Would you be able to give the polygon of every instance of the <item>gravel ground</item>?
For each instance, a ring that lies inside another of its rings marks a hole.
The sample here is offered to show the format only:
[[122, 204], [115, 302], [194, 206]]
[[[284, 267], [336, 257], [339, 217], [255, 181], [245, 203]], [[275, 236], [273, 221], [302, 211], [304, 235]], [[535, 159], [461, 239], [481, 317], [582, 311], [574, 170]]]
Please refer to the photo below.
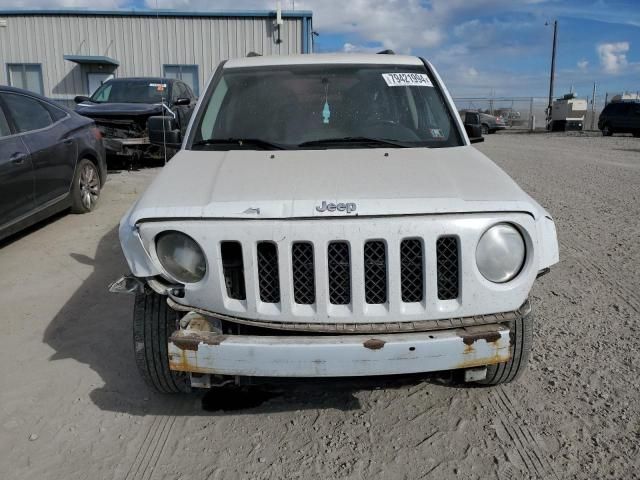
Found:
[[[530, 370], [516, 383], [496, 388], [472, 388], [449, 384], [440, 376], [287, 382], [281, 385], [167, 398], [148, 392], [134, 368], [130, 326], [132, 297], [108, 294], [107, 284], [127, 270], [117, 240], [116, 225], [121, 215], [156, 173], [156, 169], [110, 174], [98, 211], [86, 216], [62, 215], [0, 245], [0, 302], [4, 327], [0, 342], [3, 381], [0, 396], [0, 476], [4, 479], [89, 479], [366, 478], [639, 479], [640, 455], [640, 351], [637, 347], [640, 313], [640, 138], [510, 134], [491, 135], [477, 147], [495, 160], [556, 217], [561, 247], [561, 263], [533, 287], [532, 296], [538, 324]], [[237, 409], [230, 411], [220, 410], [220, 400]]]

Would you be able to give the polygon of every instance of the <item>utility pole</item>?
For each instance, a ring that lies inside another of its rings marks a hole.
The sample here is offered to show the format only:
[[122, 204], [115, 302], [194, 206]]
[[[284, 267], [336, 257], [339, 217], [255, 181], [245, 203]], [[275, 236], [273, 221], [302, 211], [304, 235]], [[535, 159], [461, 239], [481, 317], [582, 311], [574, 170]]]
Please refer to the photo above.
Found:
[[554, 21], [553, 44], [552, 51], [551, 68], [550, 77], [549, 94], [547, 114], [547, 125], [551, 121], [553, 96], [554, 85], [555, 65], [556, 54], [557, 40], [557, 20]]
[[595, 110], [595, 100], [596, 88], [596, 84], [594, 81], [593, 88], [592, 96], [591, 115], [591, 121], [590, 130], [594, 130]]
[[534, 100], [532, 96], [530, 99], [529, 112], [530, 123], [529, 121], [531, 131], [535, 131], [535, 117], [533, 109], [534, 104]]

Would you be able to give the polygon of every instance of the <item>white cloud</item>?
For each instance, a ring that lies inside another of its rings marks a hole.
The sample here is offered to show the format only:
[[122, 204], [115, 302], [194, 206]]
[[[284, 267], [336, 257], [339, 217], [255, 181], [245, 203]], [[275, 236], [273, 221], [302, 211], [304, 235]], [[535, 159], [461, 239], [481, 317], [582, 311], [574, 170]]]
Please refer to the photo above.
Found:
[[474, 19], [461, 23], [455, 26], [453, 30], [454, 34], [459, 37], [466, 37], [472, 34], [477, 33], [478, 28], [481, 24], [479, 19]]
[[629, 42], [623, 41], [624, 42], [610, 43], [604, 43], [597, 45], [596, 49], [599, 56], [601, 65], [606, 73], [614, 74], [622, 72], [628, 65], [626, 54], [630, 48]]
[[469, 79], [471, 80], [476, 78], [478, 76], [478, 72], [475, 68], [471, 67], [468, 67], [464, 72], [465, 76]]
[[[295, 2], [296, 8], [312, 10], [314, 14], [314, 28], [322, 33], [347, 34], [370, 43], [378, 43], [381, 47], [393, 49], [399, 53], [408, 53], [414, 48], [427, 48], [440, 44], [443, 35], [435, 18], [442, 16], [428, 9], [418, 0], [351, 0], [347, 2], [340, 0], [326, 0], [321, 2], [305, 0]], [[263, 8], [273, 8], [274, 2], [263, 2]], [[290, 2], [284, 1], [283, 7]], [[222, 0], [223, 5], [228, 0]], [[203, 0], [193, 0], [198, 2]]]
[[581, 60], [577, 62], [577, 65], [578, 69], [584, 72], [587, 70], [589, 63], [587, 60]]
[[380, 47], [367, 47], [362, 45], [358, 45], [347, 42], [343, 46], [342, 51], [346, 53], [374, 53], [380, 51]]
[[[349, 41], [354, 44], [361, 42], [365, 44], [377, 43], [383, 48], [389, 48], [399, 53], [408, 53], [440, 46], [445, 43], [449, 32], [457, 22], [462, 22], [493, 9], [504, 11], [517, 11], [519, 7], [533, 0], [476, 0], [472, 2], [465, 0], [432, 0], [428, 2], [420, 0], [295, 0], [295, 9], [313, 10], [314, 29], [321, 33], [350, 35]], [[214, 5], [210, 0], [158, 0], [158, 8], [173, 8], [202, 10], [213, 9], [219, 10], [236, 9], [274, 9], [276, 0], [217, 0]], [[291, 8], [292, 0], [282, 0], [282, 8], [287, 9]], [[146, 0], [146, 5], [151, 8], [156, 6], [156, 0]]]
[[103, 9], [116, 9], [120, 8], [128, 2], [125, 0], [16, 0], [0, 0], [0, 8], [13, 9], [35, 9], [58, 8], [80, 8]]

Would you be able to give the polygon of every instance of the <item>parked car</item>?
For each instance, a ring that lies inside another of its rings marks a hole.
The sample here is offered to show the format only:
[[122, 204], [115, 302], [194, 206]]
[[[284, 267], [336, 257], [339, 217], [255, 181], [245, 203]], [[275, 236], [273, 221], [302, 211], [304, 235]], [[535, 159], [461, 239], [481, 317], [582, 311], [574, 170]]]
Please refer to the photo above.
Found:
[[480, 118], [482, 127], [482, 131], [483, 135], [496, 133], [497, 131], [506, 129], [507, 127], [505, 122], [502, 117], [491, 115], [487, 113], [480, 113]]
[[528, 296], [535, 280], [559, 260], [553, 218], [494, 163], [472, 146], [449, 94], [431, 63], [413, 56], [324, 54], [233, 59], [219, 65], [184, 137], [171, 116], [149, 119], [151, 142], [169, 141], [183, 147], [121, 220], [119, 235], [131, 274], [112, 283], [110, 291], [135, 293], [133, 333], [136, 362], [143, 377], [159, 392], [180, 392], [217, 383], [219, 376], [308, 377], [366, 376], [461, 369], [466, 380], [491, 385], [512, 381], [526, 369], [535, 324]]
[[507, 128], [507, 126], [503, 118], [499, 116], [495, 116], [478, 110], [462, 110], [458, 113], [460, 113], [461, 118], [466, 118], [467, 113], [473, 113], [479, 115], [479, 119], [482, 131], [482, 135], [492, 134], [499, 130], [503, 130]]
[[0, 240], [22, 229], [69, 207], [76, 213], [87, 213], [95, 208], [107, 173], [104, 150], [100, 134], [93, 121], [76, 114], [68, 109], [34, 93], [10, 87], [0, 86]]
[[103, 135], [107, 154], [118, 155], [138, 159], [143, 157], [158, 158], [164, 156], [164, 150], [149, 143], [147, 120], [154, 115], [161, 115], [165, 110], [173, 116], [182, 132], [185, 131], [197, 99], [191, 88], [184, 82], [174, 79], [142, 77], [138, 78], [121, 78], [109, 80], [99, 87], [91, 97], [79, 96], [75, 98], [77, 105], [76, 112], [94, 120]]
[[625, 100], [612, 102], [606, 105], [599, 117], [598, 126], [604, 136], [610, 136], [616, 133], [631, 133], [636, 137], [640, 137], [640, 101], [635, 100], [627, 101]]

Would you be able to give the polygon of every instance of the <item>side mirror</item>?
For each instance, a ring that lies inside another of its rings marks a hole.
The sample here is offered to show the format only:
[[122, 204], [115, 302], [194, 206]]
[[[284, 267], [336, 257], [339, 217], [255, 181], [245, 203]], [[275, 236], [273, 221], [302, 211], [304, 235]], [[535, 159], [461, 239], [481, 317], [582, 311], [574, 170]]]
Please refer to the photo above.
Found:
[[465, 124], [465, 129], [471, 143], [477, 143], [484, 142], [485, 139], [482, 135], [482, 129], [481, 125], [477, 124]]
[[159, 146], [165, 146], [178, 149], [181, 147], [182, 140], [180, 130], [177, 126], [176, 121], [172, 116], [151, 116], [148, 121], [148, 126], [149, 140], [151, 144]]
[[175, 107], [176, 106], [186, 106], [191, 104], [191, 99], [187, 98], [181, 98], [183, 97], [179, 98], [174, 102]]
[[90, 101], [90, 98], [86, 96], [80, 95], [79, 95], [74, 98], [74, 101], [77, 105], [86, 101]]
[[465, 115], [464, 124], [465, 130], [468, 136], [471, 143], [479, 143], [484, 141], [484, 137], [482, 135], [482, 128], [479, 113], [475, 112], [466, 112]]
[[464, 121], [465, 125], [468, 124], [475, 125], [479, 125], [481, 124], [480, 117], [479, 113], [475, 112], [466, 112]]

